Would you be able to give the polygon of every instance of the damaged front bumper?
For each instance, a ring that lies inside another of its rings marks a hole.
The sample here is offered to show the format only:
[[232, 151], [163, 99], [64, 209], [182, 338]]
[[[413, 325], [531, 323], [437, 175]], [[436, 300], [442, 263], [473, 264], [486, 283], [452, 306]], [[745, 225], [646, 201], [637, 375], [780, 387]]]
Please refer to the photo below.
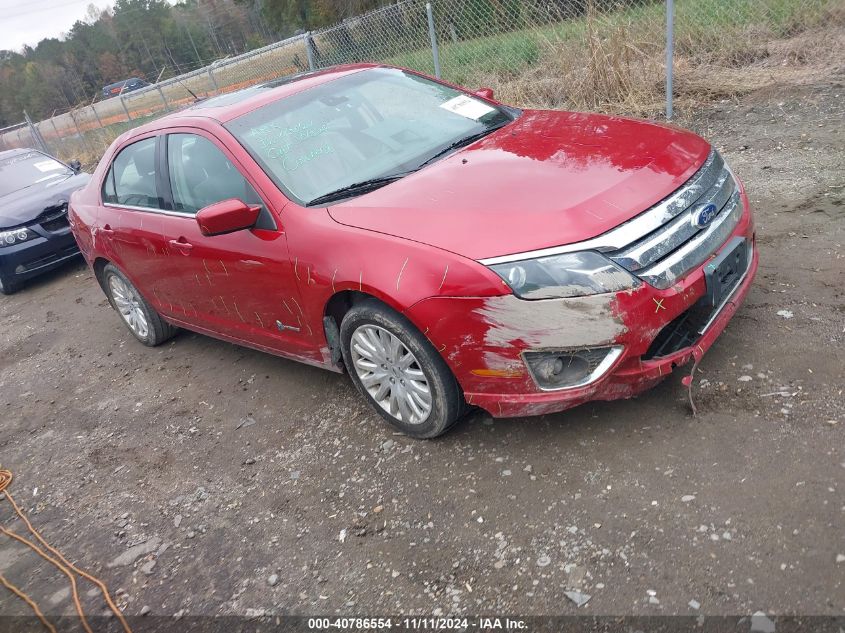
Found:
[[[759, 263], [750, 211], [743, 195], [743, 214], [727, 241], [708, 259], [663, 290], [644, 282], [630, 291], [574, 298], [525, 301], [512, 295], [460, 298], [438, 297], [421, 301], [407, 310], [407, 317], [420, 326], [449, 365], [461, 385], [467, 403], [483, 408], [495, 417], [520, 417], [558, 412], [592, 400], [610, 400], [632, 397], [658, 384], [677, 368], [704, 354], [721, 334], [749, 291]], [[590, 379], [571, 387], [555, 389], [542, 386], [525, 356], [543, 352], [579, 352], [600, 352]], [[713, 293], [714, 281], [707, 283], [708, 267], [742, 238], [747, 246], [744, 272], [710, 309], [701, 307]]]

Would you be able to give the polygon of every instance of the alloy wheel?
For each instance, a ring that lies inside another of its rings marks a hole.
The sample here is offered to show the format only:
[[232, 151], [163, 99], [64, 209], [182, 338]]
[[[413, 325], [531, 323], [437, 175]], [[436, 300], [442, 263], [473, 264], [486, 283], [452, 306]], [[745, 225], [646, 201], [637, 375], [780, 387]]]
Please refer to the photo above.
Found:
[[116, 307], [127, 325], [137, 337], [144, 339], [149, 335], [149, 327], [145, 313], [141, 305], [141, 301], [135, 289], [118, 276], [112, 274], [109, 278], [109, 288]]
[[386, 329], [368, 324], [359, 326], [352, 334], [350, 347], [354, 369], [363, 386], [376, 403], [393, 417], [407, 424], [423, 424], [428, 418], [432, 409], [432, 396], [429, 382], [415, 356], [401, 340]]

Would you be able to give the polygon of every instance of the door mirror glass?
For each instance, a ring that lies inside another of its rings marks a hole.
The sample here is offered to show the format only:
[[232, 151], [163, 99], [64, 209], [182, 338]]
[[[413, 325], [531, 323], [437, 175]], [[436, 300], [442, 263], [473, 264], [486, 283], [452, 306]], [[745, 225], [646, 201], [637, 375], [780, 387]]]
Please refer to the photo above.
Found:
[[196, 215], [196, 220], [203, 235], [210, 236], [224, 234], [251, 228], [255, 225], [258, 219], [261, 207], [257, 205], [251, 206], [236, 198], [232, 198], [211, 204], [199, 210]]
[[482, 87], [473, 92], [474, 94], [482, 98], [492, 100], [494, 97], [494, 92], [492, 88], [486, 87]]

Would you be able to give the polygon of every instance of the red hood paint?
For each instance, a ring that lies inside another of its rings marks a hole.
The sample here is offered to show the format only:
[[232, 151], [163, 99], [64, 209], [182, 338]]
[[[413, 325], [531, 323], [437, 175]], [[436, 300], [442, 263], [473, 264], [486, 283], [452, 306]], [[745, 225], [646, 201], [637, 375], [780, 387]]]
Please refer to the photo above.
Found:
[[514, 122], [458, 152], [410, 176], [368, 194], [330, 208], [329, 213], [339, 223], [417, 241], [475, 259], [480, 259], [573, 243], [600, 235], [652, 206], [682, 185], [706, 161], [711, 145], [693, 133], [649, 122], [591, 114], [527, 110]]

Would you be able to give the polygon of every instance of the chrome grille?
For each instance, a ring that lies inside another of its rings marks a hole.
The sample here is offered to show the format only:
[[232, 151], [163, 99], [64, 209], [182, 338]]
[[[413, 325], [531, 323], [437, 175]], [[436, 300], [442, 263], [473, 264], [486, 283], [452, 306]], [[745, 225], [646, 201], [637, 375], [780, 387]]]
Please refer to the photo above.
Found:
[[[647, 236], [610, 255], [613, 260], [630, 271], [637, 271], [652, 264], [667, 255], [697, 234], [701, 229], [694, 225], [691, 220], [690, 213], [681, 213]], [[727, 170], [723, 169], [713, 186], [702, 193], [698, 199], [684, 210], [697, 208], [703, 201], [714, 203], [721, 213], [736, 189], [734, 181]]]
[[635, 272], [637, 276], [658, 288], [663, 289], [670, 287], [676, 279], [702, 263], [728, 239], [742, 216], [743, 209], [738, 191], [736, 191], [713, 222], [664, 258], [647, 267]]
[[[665, 200], [615, 230], [620, 230], [638, 221], [643, 226], [643, 217], [664, 218], [654, 230], [633, 239], [622, 248], [602, 249], [608, 257], [619, 265], [655, 287], [662, 289], [670, 287], [676, 279], [703, 262], [729, 237], [742, 215], [740, 195], [735, 181], [718, 152], [713, 150], [705, 163], [687, 183]], [[701, 205], [713, 203], [718, 211], [707, 227], [700, 228], [694, 224], [693, 217]]]

